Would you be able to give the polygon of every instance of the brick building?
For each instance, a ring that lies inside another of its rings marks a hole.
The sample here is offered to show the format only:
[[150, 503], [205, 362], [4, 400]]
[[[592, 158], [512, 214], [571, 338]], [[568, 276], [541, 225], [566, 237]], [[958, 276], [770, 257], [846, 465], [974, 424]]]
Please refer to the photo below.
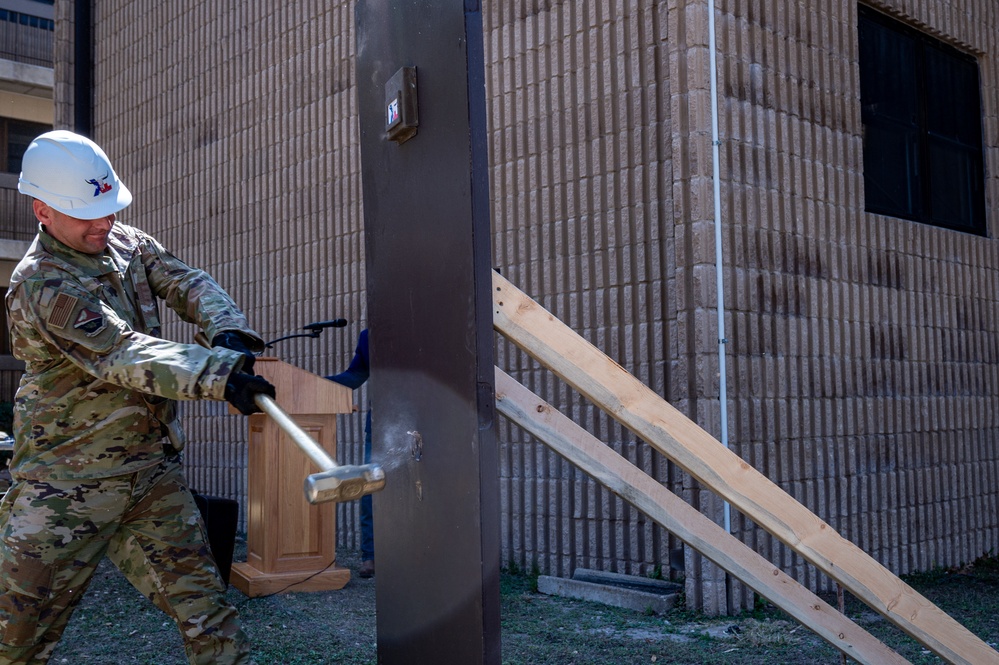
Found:
[[[495, 264], [506, 276], [716, 436], [722, 436], [717, 274], [724, 293], [727, 437], [731, 448], [896, 573], [964, 563], [996, 549], [999, 538], [999, 376], [999, 272], [994, 232], [999, 134], [999, 3], [994, 0], [716, 1], [717, 114], [712, 114], [708, 2], [679, 0], [521, 0], [483, 2]], [[92, 85], [92, 135], [106, 148], [136, 200], [121, 218], [157, 235], [180, 256], [209, 270], [241, 303], [266, 339], [276, 338], [313, 321], [345, 316], [352, 325], [318, 340], [290, 340], [275, 348], [276, 356], [321, 375], [344, 367], [366, 318], [352, 2], [284, 2], [93, 3], [93, 69], [90, 81], [74, 56], [74, 3], [56, 0], [55, 126], [72, 127]], [[669, 571], [681, 544], [533, 440], [501, 424], [503, 561], [561, 576], [580, 566], [640, 574]], [[498, 343], [498, 364], [719, 522], [723, 505], [502, 341]], [[187, 406], [192, 484], [204, 491], [238, 497], [245, 491], [244, 424], [217, 403]], [[725, 577], [688, 551], [682, 566], [690, 602], [710, 613], [745, 604], [744, 592], [727, 604]], [[732, 514], [732, 531], [815, 590], [830, 590], [832, 583], [769, 536]], [[340, 456], [349, 463], [359, 460], [363, 413], [345, 419]], [[712, 118], [718, 125], [721, 270], [716, 263]], [[355, 505], [340, 506], [340, 544], [356, 545]], [[167, 333], [188, 340], [192, 332], [174, 321]]]
[[[0, 231], [0, 286], [6, 288], [14, 267], [27, 248], [36, 228], [29, 201], [17, 193], [16, 186], [21, 157], [30, 140], [39, 133], [53, 127], [53, 81], [54, 8], [51, 0], [0, 0], [0, 214], [5, 220]], [[24, 365], [11, 356], [6, 333], [0, 335], [0, 402], [10, 402]], [[1, 429], [7, 428], [8, 410], [0, 416]], [[0, 314], [3, 324], [0, 328], [6, 329], [6, 312]]]

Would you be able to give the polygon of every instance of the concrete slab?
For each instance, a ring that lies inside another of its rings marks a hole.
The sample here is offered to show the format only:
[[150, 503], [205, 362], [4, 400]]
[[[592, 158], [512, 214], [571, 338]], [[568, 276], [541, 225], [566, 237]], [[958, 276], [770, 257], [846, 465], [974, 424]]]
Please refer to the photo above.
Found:
[[636, 611], [664, 614], [673, 609], [681, 589], [680, 585], [666, 581], [587, 569], [576, 569], [572, 579], [544, 576], [538, 576], [538, 588], [541, 593], [589, 601]]

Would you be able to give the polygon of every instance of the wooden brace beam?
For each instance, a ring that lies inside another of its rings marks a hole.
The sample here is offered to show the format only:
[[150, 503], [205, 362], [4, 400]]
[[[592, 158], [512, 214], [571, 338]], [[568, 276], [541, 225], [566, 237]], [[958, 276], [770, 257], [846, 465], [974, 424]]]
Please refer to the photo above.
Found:
[[999, 653], [929, 601], [738, 456], [534, 301], [497, 273], [493, 273], [494, 328], [620, 422], [761, 527], [793, 549], [859, 599], [948, 662], [974, 664], [999, 663]]
[[904, 664], [909, 662], [722, 528], [500, 369], [496, 367], [496, 400], [497, 410], [602, 484], [712, 561], [731, 573], [852, 659], [862, 663], [874, 665]]

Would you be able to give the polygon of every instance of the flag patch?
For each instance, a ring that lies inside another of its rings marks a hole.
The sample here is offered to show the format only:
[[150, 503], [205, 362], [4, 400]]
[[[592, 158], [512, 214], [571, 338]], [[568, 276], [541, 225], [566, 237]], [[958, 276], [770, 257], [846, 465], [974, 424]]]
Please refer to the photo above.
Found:
[[83, 330], [89, 337], [103, 330], [105, 326], [103, 314], [84, 308], [79, 311], [79, 313], [74, 324], [74, 328]]
[[48, 318], [48, 323], [52, 328], [63, 329], [66, 325], [79, 298], [63, 293], [61, 293], [56, 296]]

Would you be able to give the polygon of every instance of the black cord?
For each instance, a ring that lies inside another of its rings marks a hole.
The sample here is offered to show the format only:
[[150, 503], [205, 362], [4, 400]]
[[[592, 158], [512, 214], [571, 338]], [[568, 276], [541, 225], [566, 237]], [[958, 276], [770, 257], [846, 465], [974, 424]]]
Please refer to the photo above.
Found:
[[272, 345], [285, 340], [300, 337], [317, 338], [320, 336], [321, 330], [314, 330], [309, 333], [302, 333], [289, 335], [278, 338], [269, 342], [265, 343], [265, 348], [272, 348]]
[[289, 339], [301, 337], [318, 338], [323, 330], [327, 328], [340, 328], [345, 327], [348, 323], [346, 319], [341, 318], [332, 320], [310, 323], [302, 328], [308, 332], [287, 335], [265, 343], [265, 348], [271, 348], [275, 343]]
[[297, 585], [304, 584], [314, 578], [328, 571], [336, 565], [336, 558], [325, 567], [311, 574], [307, 577], [301, 580], [291, 582], [282, 588], [263, 595], [251, 597], [247, 596], [247, 601], [268, 598], [285, 592]]

